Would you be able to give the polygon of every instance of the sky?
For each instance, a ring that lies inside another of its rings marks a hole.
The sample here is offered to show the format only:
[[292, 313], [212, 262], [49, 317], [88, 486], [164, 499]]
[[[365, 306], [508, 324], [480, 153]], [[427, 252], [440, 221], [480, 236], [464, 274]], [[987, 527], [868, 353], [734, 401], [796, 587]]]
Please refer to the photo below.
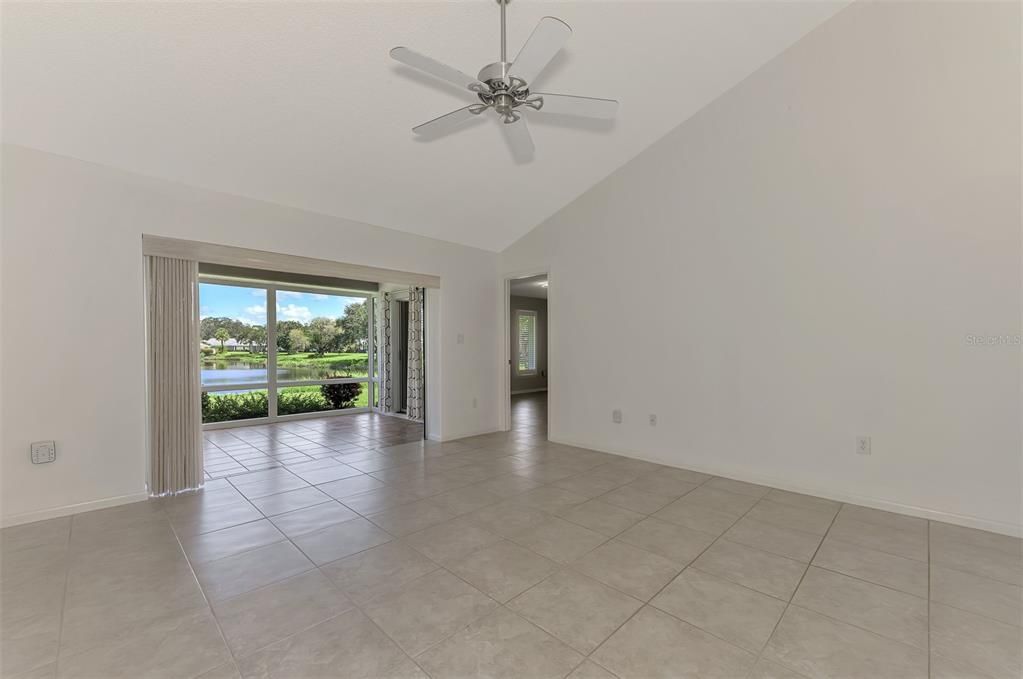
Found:
[[[267, 291], [262, 289], [205, 283], [199, 284], [200, 317], [229, 317], [251, 325], [266, 325]], [[341, 318], [346, 304], [363, 302], [363, 298], [278, 290], [277, 295], [277, 321], [294, 320], [305, 323], [318, 316]]]

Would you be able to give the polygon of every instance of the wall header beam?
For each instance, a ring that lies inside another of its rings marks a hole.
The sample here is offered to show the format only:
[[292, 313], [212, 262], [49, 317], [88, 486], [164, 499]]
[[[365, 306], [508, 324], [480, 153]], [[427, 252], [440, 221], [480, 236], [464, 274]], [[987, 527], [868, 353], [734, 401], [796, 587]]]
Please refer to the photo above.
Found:
[[380, 287], [378, 283], [349, 279], [282, 271], [274, 271], [199, 262], [199, 275], [268, 282], [280, 284], [289, 284], [308, 287], [319, 287], [337, 290], [369, 292], [378, 292]]
[[440, 288], [440, 277], [432, 275], [386, 269], [244, 248], [142, 234], [143, 254], [193, 260], [204, 263], [269, 271], [286, 272], [315, 276], [381, 283], [390, 283], [429, 288]]

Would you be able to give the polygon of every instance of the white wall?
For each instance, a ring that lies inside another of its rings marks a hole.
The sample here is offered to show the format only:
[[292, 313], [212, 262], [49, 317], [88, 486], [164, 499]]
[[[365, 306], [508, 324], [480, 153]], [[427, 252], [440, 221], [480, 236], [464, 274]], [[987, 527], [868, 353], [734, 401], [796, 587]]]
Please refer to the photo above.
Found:
[[[1011, 533], [1021, 530], [1020, 346], [971, 347], [967, 336], [1020, 334], [1020, 20], [1018, 3], [855, 3], [502, 253], [503, 272], [550, 268], [552, 438], [853, 501]], [[873, 437], [872, 457], [853, 454], [857, 435]], [[625, 423], [612, 425], [611, 410], [623, 408]], [[647, 425], [648, 412], [660, 415], [656, 429]]]
[[[500, 312], [493, 303], [498, 294], [496, 254], [331, 217], [182, 186], [18, 147], [3, 147], [2, 314], [3, 318], [2, 453], [0, 460], [0, 509], [7, 524], [89, 502], [82, 509], [133, 498], [143, 492], [145, 463], [144, 356], [141, 233], [253, 248], [441, 276], [441, 291], [429, 294], [428, 309], [440, 319], [429, 327], [430, 354], [439, 346], [439, 359], [428, 365], [429, 414], [438, 417], [442, 437], [455, 438], [498, 427]], [[34, 466], [29, 463], [29, 441], [55, 438], [59, 455], [55, 464]], [[463, 345], [455, 342], [458, 333], [465, 335]]]

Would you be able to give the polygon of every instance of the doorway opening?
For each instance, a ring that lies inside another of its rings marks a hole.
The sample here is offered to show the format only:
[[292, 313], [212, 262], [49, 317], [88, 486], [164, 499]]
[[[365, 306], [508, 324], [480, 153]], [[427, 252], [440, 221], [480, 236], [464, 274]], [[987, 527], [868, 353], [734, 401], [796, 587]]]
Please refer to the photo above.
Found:
[[547, 273], [506, 279], [507, 296], [508, 344], [508, 395], [507, 428], [523, 434], [546, 439], [548, 431], [549, 355], [548, 324], [549, 277]]

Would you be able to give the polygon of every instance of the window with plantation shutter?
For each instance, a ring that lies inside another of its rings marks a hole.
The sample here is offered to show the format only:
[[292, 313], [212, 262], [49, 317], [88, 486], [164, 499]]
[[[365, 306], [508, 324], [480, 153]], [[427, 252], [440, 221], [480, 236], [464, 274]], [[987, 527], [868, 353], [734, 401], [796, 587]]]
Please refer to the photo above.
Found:
[[520, 375], [531, 375], [536, 373], [537, 369], [536, 344], [537, 316], [535, 311], [521, 310], [516, 312], [518, 345], [518, 353], [516, 367], [516, 373]]

